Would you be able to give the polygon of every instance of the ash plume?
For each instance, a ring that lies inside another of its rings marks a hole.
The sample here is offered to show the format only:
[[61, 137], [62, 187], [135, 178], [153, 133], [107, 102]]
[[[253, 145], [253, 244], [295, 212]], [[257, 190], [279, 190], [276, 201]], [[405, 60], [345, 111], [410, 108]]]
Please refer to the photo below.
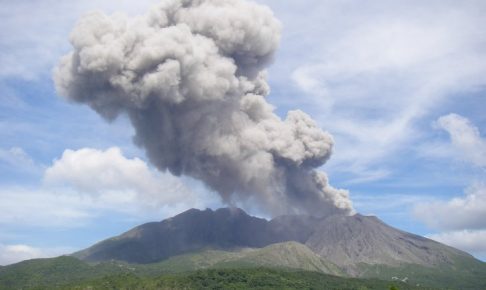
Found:
[[107, 120], [112, 120], [121, 114], [127, 114], [135, 129], [134, 142], [145, 149], [149, 160], [161, 171], [169, 170], [174, 175], [187, 175], [200, 180], [219, 194], [226, 203], [245, 202], [256, 202], [272, 215], [299, 213], [322, 215], [339, 212], [350, 213], [352, 208], [347, 191], [330, 187], [325, 173], [315, 169], [324, 164], [331, 154], [334, 139], [326, 132], [322, 131], [308, 115], [298, 110], [289, 112], [284, 120], [277, 116], [265, 98], [269, 93], [265, 68], [270, 64], [279, 43], [280, 25], [267, 7], [240, 0], [165, 0], [142, 16], [131, 18], [121, 14], [108, 15], [93, 13], [82, 18], [72, 32], [70, 40], [74, 49], [61, 60], [53, 75], [58, 93], [71, 101], [88, 105]]

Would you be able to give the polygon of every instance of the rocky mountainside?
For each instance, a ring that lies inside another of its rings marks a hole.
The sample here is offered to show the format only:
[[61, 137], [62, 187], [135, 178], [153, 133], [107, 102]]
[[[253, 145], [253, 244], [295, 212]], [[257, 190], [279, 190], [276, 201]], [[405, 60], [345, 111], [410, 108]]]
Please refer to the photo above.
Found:
[[272, 268], [295, 269], [318, 272], [340, 276], [346, 276], [337, 266], [321, 258], [306, 246], [299, 242], [288, 242], [272, 244], [263, 248], [245, 248], [235, 249], [231, 251], [209, 249], [176, 256], [170, 258], [157, 263], [143, 264], [137, 264], [137, 268], [142, 268], [149, 272], [155, 273], [159, 272], [174, 273], [186, 272], [191, 271], [210, 268], [226, 269], [231, 268], [259, 268], [263, 267]]
[[[96, 289], [119, 288], [132, 282], [134, 288], [146, 285], [148, 290], [164, 284], [168, 287], [191, 289], [187, 284], [173, 285], [175, 277], [191, 283], [198, 280], [206, 286], [219, 281], [228, 287], [230, 281], [238, 284], [241, 289], [251, 288], [257, 284], [275, 288], [301, 289], [316, 284], [316, 289], [384, 289], [391, 285], [399, 285], [398, 289], [486, 289], [486, 264], [463, 252], [428, 239], [392, 228], [375, 217], [335, 215], [323, 218], [307, 216], [281, 216], [269, 221], [250, 216], [240, 209], [227, 208], [216, 210], [190, 210], [163, 221], [144, 224], [116, 237], [111, 238], [70, 256], [25, 261], [0, 268], [0, 289], [56, 289], [87, 288], [99, 285]], [[243, 273], [251, 273], [249, 277], [241, 278]], [[193, 289], [201, 289], [200, 284], [193, 285]], [[277, 287], [275, 283], [285, 281], [283, 285]], [[310, 275], [315, 278], [299, 280]], [[329, 286], [332, 281], [336, 282], [334, 288]], [[205, 277], [214, 274], [219, 277]]]
[[[426, 238], [396, 229], [385, 224], [376, 217], [357, 214], [352, 216], [334, 215], [322, 218], [307, 216], [280, 216], [269, 221], [246, 214], [243, 210], [235, 208], [224, 208], [213, 211], [209, 209], [203, 211], [192, 209], [160, 222], [147, 223], [120, 235], [101, 242], [87, 249], [73, 254], [74, 257], [90, 262], [98, 262], [114, 260], [140, 264], [163, 262], [170, 258], [170, 266], [182, 264], [187, 265], [188, 261], [177, 257], [185, 254], [194, 259], [194, 254], [204, 252], [208, 260], [212, 260], [214, 265], [259, 265], [311, 269], [327, 273], [347, 275], [355, 277], [376, 277], [387, 279], [401, 275], [414, 276], [416, 282], [426, 282], [434, 277], [441, 281], [454, 274], [467, 282], [486, 277], [486, 265], [466, 253]], [[197, 268], [196, 264], [191, 264], [190, 269]], [[254, 250], [264, 248], [259, 252]]]
[[358, 214], [353, 216], [332, 216], [320, 221], [313, 232], [308, 238], [305, 243], [308, 247], [320, 256], [325, 258], [346, 269], [352, 270], [354, 265], [362, 263], [374, 265], [379, 264], [397, 266], [407, 263], [433, 267], [446, 264], [453, 265], [458, 258], [475, 259], [464, 252], [423, 237], [402, 231], [389, 226], [374, 216], [363, 216]]
[[210, 209], [203, 210], [191, 209], [173, 217], [159, 222], [147, 223], [136, 227], [118, 236], [103, 241], [87, 249], [73, 254], [73, 256], [89, 262], [96, 262], [110, 260], [117, 260], [132, 263], [153, 263], [174, 256], [203, 249], [210, 249], [231, 250], [241, 248], [261, 248], [271, 244], [289, 241], [296, 241], [304, 244], [313, 233], [317, 225], [324, 220], [308, 216], [282, 216], [269, 221], [264, 219], [251, 216], [239, 208], [222, 208], [214, 211]]
[[282, 240], [280, 237], [274, 237], [270, 230], [269, 223], [264, 219], [249, 216], [243, 210], [235, 208], [225, 208], [214, 211], [210, 210], [201, 211], [194, 209], [189, 210], [171, 218], [158, 222], [147, 223], [132, 229], [122, 235], [105, 240], [85, 250], [72, 255], [86, 261], [95, 262], [109, 260], [118, 260], [133, 263], [153, 263], [174, 256], [203, 249], [231, 249], [243, 247], [260, 248]]

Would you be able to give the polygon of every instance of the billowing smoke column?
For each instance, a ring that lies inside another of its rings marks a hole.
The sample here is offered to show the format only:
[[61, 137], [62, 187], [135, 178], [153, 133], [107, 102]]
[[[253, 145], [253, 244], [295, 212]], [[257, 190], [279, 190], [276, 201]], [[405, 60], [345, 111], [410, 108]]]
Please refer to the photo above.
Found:
[[280, 25], [268, 8], [241, 0], [165, 0], [142, 17], [132, 18], [117, 14], [110, 16], [98, 13], [88, 15], [80, 20], [70, 37], [74, 50], [62, 59], [54, 75], [59, 94], [74, 102], [87, 104], [107, 120], [112, 120], [124, 112], [128, 115], [136, 131], [135, 143], [145, 149], [151, 162], [160, 170], [167, 170], [176, 175], [184, 174], [203, 181], [209, 187], [219, 193], [225, 202], [256, 202], [273, 215], [295, 213], [322, 215], [339, 212], [350, 213], [352, 208], [347, 191], [335, 189], [329, 185], [325, 174], [314, 169], [325, 163], [332, 151], [333, 141], [329, 134], [322, 131], [310, 117], [301, 111], [290, 111], [284, 121], [273, 113], [273, 108], [265, 99], [269, 92], [265, 70], [271, 61], [280, 39]]

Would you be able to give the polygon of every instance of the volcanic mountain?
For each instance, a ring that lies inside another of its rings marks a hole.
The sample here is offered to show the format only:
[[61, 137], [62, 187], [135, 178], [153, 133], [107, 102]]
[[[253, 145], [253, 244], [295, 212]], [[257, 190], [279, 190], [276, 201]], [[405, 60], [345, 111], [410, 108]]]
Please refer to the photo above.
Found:
[[[243, 210], [236, 208], [223, 208], [214, 211], [209, 209], [203, 210], [192, 209], [166, 220], [144, 224], [134, 228], [120, 235], [103, 241], [89, 248], [73, 254], [74, 257], [90, 262], [99, 262], [113, 260], [142, 264], [169, 261], [190, 255], [205, 253], [207, 261], [214, 260], [214, 264], [234, 264], [244, 260], [248, 264], [254, 263], [257, 258], [266, 259], [266, 264], [277, 266], [296, 268], [309, 268], [309, 264], [317, 261], [327, 266], [310, 268], [316, 270], [333, 274], [360, 277], [375, 277], [387, 279], [403, 279], [418, 282], [436, 279], [450, 280], [451, 274], [456, 280], [467, 279], [486, 279], [486, 266], [467, 253], [426, 238], [399, 230], [387, 225], [376, 217], [359, 215], [335, 215], [319, 218], [311, 216], [280, 216], [269, 221], [246, 214]], [[282, 256], [294, 256], [297, 262], [302, 254], [307, 262], [288, 264], [282, 260]], [[273, 258], [262, 258], [263, 253], [266, 253]], [[249, 254], [259, 250], [259, 254]], [[259, 248], [268, 249], [262, 252]]]
[[357, 214], [351, 216], [340, 214], [323, 217], [299, 215], [280, 216], [270, 220], [254, 217], [237, 208], [224, 208], [213, 211], [192, 209], [171, 218], [138, 226], [118, 236], [110, 238], [71, 255], [54, 258], [29, 260], [0, 268], [0, 289], [78, 289], [84, 288], [103, 289], [137, 288], [152, 289], [199, 289], [228, 288], [247, 289], [259, 285], [265, 289], [300, 289], [304, 288], [327, 289], [388, 289], [392, 283], [400, 289], [486, 289], [486, 264], [466, 253], [435, 241], [390, 227], [376, 217]]

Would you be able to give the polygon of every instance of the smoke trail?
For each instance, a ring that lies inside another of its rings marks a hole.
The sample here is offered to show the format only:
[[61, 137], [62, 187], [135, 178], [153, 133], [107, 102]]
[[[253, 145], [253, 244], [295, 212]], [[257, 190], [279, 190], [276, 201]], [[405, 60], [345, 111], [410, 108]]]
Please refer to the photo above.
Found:
[[329, 134], [322, 131], [310, 117], [301, 111], [290, 111], [284, 121], [273, 113], [273, 107], [264, 99], [269, 92], [265, 70], [272, 60], [280, 39], [280, 24], [267, 7], [240, 0], [166, 0], [143, 16], [132, 19], [120, 14], [109, 16], [98, 13], [88, 15], [81, 19], [71, 34], [71, 40], [74, 50], [62, 59], [54, 74], [56, 84], [59, 94], [74, 102], [87, 104], [107, 120], [112, 120], [122, 113], [127, 113], [136, 131], [134, 142], [145, 149], [150, 160], [159, 170], [167, 170], [176, 175], [184, 174], [199, 179], [219, 193], [225, 202], [253, 200], [274, 215], [286, 213], [307, 213], [322, 215], [337, 212], [351, 212], [352, 208], [347, 191], [334, 189], [329, 185], [325, 173], [314, 170], [326, 162], [332, 152], [333, 140]]

